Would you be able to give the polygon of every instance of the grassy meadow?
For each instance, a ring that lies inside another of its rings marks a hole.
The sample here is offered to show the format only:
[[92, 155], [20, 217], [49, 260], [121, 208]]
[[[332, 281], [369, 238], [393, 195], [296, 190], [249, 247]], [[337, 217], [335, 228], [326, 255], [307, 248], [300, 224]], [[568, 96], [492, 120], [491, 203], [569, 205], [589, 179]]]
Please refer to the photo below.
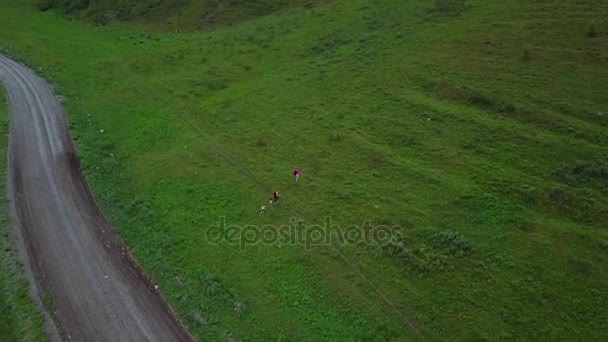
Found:
[[[152, 275], [193, 334], [203, 340], [373, 341], [430, 340], [606, 340], [608, 313], [608, 103], [608, 4], [595, 1], [463, 1], [329, 0], [309, 6], [288, 6], [276, 11], [240, 11], [233, 1], [229, 18], [201, 31], [174, 31], [192, 20], [175, 15], [170, 22], [145, 20], [98, 25], [23, 2], [0, 0], [0, 48], [53, 83], [65, 106], [83, 167], [101, 206], [143, 267]], [[331, 219], [332, 231], [347, 232], [350, 225], [392, 226], [392, 237], [376, 242], [339, 242], [316, 246], [268, 241], [246, 246], [213, 237], [222, 218], [226, 224], [259, 234], [302, 221], [307, 229]], [[260, 216], [258, 210], [276, 189], [282, 199]], [[297, 166], [303, 171], [297, 184], [290, 172]]]

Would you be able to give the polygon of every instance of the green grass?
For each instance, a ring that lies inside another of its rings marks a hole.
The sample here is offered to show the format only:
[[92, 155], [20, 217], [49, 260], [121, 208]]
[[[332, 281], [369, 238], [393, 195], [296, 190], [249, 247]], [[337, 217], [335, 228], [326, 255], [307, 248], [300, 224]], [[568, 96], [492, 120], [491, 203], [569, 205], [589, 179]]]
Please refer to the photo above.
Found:
[[[206, 32], [164, 33], [156, 26], [154, 34], [128, 23], [100, 26], [65, 19], [53, 11], [39, 13], [36, 8], [6, 0], [0, 1], [2, 27], [0, 45], [53, 82], [63, 99], [86, 173], [101, 205], [136, 256], [156, 280], [195, 336], [212, 341], [232, 336], [245, 340], [409, 340], [423, 337], [446, 340], [485, 338], [495, 340], [527, 339], [601, 340], [608, 338], [603, 328], [608, 312], [608, 281], [606, 167], [608, 162], [607, 125], [608, 101], [605, 95], [608, 53], [607, 6], [593, 1], [504, 2], [499, 0], [456, 2], [334, 0], [309, 10], [296, 8]], [[328, 216], [341, 232], [350, 224], [372, 223], [399, 227], [393, 239], [382, 244], [350, 244], [312, 247], [261, 244], [242, 249], [230, 243], [214, 243], [207, 236], [222, 216], [229, 225], [286, 225], [296, 216], [307, 224], [322, 224]], [[257, 211], [275, 189], [281, 192], [282, 200], [261, 217]], [[301, 181], [296, 185], [290, 175], [295, 166], [303, 169]], [[590, 21], [595, 23], [595, 37], [588, 34]]]
[[311, 8], [319, 3], [318, 1], [304, 0], [258, 0], [240, 1], [206, 0], [189, 1], [179, 0], [98, 0], [89, 1], [69, 0], [33, 0], [42, 11], [56, 10], [72, 18], [82, 18], [101, 25], [123, 21], [138, 22], [149, 29], [176, 30], [182, 29], [193, 30], [204, 30], [216, 27], [233, 25], [273, 13], [287, 11], [294, 8]]
[[5, 99], [4, 88], [0, 85], [0, 135], [3, 139], [0, 139], [0, 166], [2, 182], [0, 184], [0, 189], [3, 199], [0, 203], [0, 341], [42, 341], [47, 340], [43, 327], [42, 317], [31, 300], [28, 283], [23, 274], [22, 266], [20, 262], [15, 248], [12, 243], [13, 241], [6, 198], [6, 177], [7, 161], [6, 154], [8, 142], [8, 117]]

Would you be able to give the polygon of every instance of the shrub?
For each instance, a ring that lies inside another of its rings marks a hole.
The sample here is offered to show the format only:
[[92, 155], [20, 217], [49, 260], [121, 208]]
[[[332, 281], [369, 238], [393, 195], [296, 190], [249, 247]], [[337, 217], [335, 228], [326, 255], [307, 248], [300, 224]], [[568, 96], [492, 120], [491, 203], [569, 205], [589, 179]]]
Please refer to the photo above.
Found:
[[608, 183], [608, 163], [605, 163], [593, 161], [581, 161], [573, 165], [563, 164], [553, 173], [562, 179], [568, 181], [577, 182], [586, 182], [592, 180]]
[[525, 45], [523, 49], [522, 55], [521, 58], [524, 61], [529, 61], [531, 58], [531, 50], [529, 46], [527, 45]]
[[201, 277], [200, 281], [203, 291], [208, 297], [226, 301], [229, 302], [233, 302], [235, 297], [233, 290], [225, 286], [224, 282], [220, 279], [211, 273], [207, 273]]
[[554, 187], [549, 193], [549, 197], [555, 202], [563, 204], [569, 201], [570, 197], [569, 193], [564, 189], [560, 187]]
[[495, 100], [490, 97], [486, 95], [480, 93], [476, 93], [474, 94], [469, 96], [468, 100], [472, 103], [478, 105], [485, 107], [491, 107], [495, 106]]
[[104, 25], [108, 24], [113, 21], [117, 20], [118, 16], [118, 12], [114, 11], [111, 11], [107, 10], [109, 11], [104, 11], [100, 13], [95, 16], [94, 22], [99, 25]]
[[49, 10], [54, 7], [52, 1], [48, 0], [41, 0], [43, 1], [39, 1], [37, 5], [40, 11], [44, 12]]
[[468, 240], [456, 233], [450, 232], [440, 232], [432, 237], [430, 243], [425, 243], [420, 241], [416, 242], [406, 239], [398, 234], [393, 235], [388, 239], [381, 242], [380, 246], [384, 253], [399, 260], [408, 267], [411, 271], [416, 272], [420, 275], [425, 275], [437, 271], [441, 271], [451, 267], [451, 262], [456, 258], [470, 253], [472, 248]]
[[441, 98], [450, 99], [456, 99], [460, 100], [466, 97], [465, 91], [459, 87], [446, 82], [440, 82], [433, 87], [433, 91]]
[[599, 245], [600, 250], [605, 253], [608, 254], [608, 241], [603, 241], [605, 242], [601, 242]]
[[588, 25], [587, 30], [587, 36], [590, 37], [596, 37], [598, 33], [597, 23], [595, 21], [591, 21]]
[[265, 147], [267, 145], [266, 141], [261, 138], [258, 138], [255, 144], [258, 147]]
[[384, 251], [387, 255], [397, 257], [401, 257], [402, 254], [407, 254], [404, 241], [400, 238], [396, 236], [392, 236], [391, 238], [386, 241], [383, 242], [381, 246]]
[[608, 181], [608, 164], [605, 164], [593, 162], [583, 162], [574, 166], [572, 170], [572, 174], [578, 175], [585, 178], [594, 178], [606, 180]]
[[342, 140], [342, 136], [338, 133], [334, 134], [330, 134], [328, 140], [332, 143], [338, 142]]
[[86, 9], [89, 5], [88, 1], [84, 0], [65, 1], [61, 1], [51, 0], [53, 4], [53, 8], [57, 7], [67, 14], [73, 14], [77, 13]]
[[433, 236], [432, 240], [434, 241], [436, 247], [445, 250], [452, 255], [463, 255], [472, 252], [472, 247], [469, 241], [460, 234], [455, 232], [449, 231], [441, 231]]
[[466, 1], [458, 0], [435, 0], [433, 7], [428, 12], [433, 12], [447, 14], [456, 15], [470, 8], [470, 5]]
[[507, 103], [508, 104], [504, 104], [499, 107], [498, 111], [502, 113], [512, 113], [516, 112], [517, 109], [516, 108], [513, 104]]

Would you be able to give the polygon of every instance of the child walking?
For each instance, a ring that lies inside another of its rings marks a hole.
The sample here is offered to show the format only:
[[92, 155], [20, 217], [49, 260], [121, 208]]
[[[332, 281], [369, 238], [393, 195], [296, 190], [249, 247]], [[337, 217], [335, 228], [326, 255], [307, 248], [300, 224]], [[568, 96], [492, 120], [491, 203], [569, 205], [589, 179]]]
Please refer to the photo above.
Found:
[[271, 205], [278, 201], [279, 199], [279, 193], [276, 191], [274, 191], [271, 198], [269, 200], [269, 204]]

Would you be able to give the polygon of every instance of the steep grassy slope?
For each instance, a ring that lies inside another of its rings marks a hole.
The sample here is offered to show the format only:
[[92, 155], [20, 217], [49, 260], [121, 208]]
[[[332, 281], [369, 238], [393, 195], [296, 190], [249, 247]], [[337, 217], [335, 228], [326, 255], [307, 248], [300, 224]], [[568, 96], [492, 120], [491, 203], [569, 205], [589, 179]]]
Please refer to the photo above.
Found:
[[4, 88], [0, 84], [0, 157], [0, 165], [1, 175], [0, 192], [4, 198], [0, 203], [0, 341], [45, 341], [46, 337], [42, 324], [42, 317], [37, 311], [31, 299], [28, 284], [20, 265], [12, 236], [6, 199], [6, 153], [8, 142], [8, 115], [6, 111]]
[[[472, 1], [460, 7], [449, 1], [332, 1], [311, 10], [295, 10], [204, 33], [148, 33], [124, 26], [95, 27], [82, 22], [66, 22], [53, 12], [38, 13], [34, 8], [0, 0], [1, 19], [0, 44], [56, 83], [67, 107], [84, 166], [103, 207], [142, 263], [158, 281], [195, 335], [208, 339], [350, 340], [404, 340], [423, 337], [449, 340], [482, 337], [493, 339], [606, 339], [608, 267], [607, 118], [608, 41], [607, 6], [590, 0], [571, 3], [550, 0], [539, 2]], [[310, 247], [269, 238], [247, 247], [230, 238], [218, 242], [214, 234], [223, 217], [225, 224], [239, 227], [244, 240], [302, 219], [309, 242], [329, 217], [333, 232], [351, 232], [350, 225], [392, 226], [393, 238], [378, 242], [349, 241]], [[261, 216], [257, 211], [275, 189], [281, 192], [282, 200]], [[294, 166], [303, 168], [302, 180], [296, 185], [290, 175]]]
[[197, 30], [224, 25], [231, 25], [273, 13], [294, 8], [311, 7], [319, 3], [319, 1], [303, 0], [270, 0], [236, 1], [214, 0], [126, 0], [40, 0], [36, 3], [41, 10], [56, 10], [69, 15], [88, 19], [99, 24], [105, 24], [115, 21], [135, 21], [145, 25], [149, 28], [153, 27], [164, 30], [175, 29]]

